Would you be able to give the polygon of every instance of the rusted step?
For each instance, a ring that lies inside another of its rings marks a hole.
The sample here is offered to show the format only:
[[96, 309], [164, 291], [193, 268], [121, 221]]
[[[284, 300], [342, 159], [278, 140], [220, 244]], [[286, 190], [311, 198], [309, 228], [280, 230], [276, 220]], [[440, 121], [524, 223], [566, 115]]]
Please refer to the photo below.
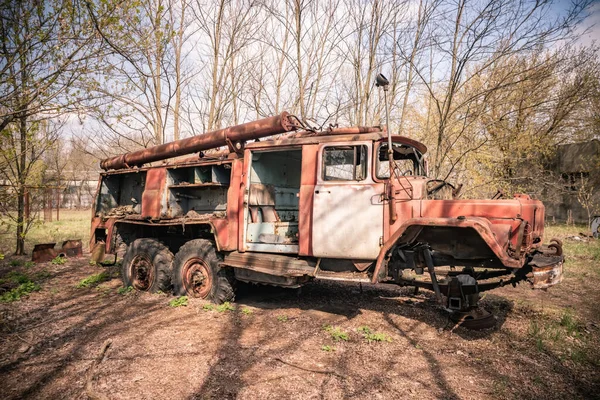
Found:
[[371, 277], [367, 273], [345, 272], [336, 272], [332, 271], [318, 270], [317, 274], [315, 275], [315, 279], [325, 280], [344, 281], [348, 281], [368, 283], [371, 281]]

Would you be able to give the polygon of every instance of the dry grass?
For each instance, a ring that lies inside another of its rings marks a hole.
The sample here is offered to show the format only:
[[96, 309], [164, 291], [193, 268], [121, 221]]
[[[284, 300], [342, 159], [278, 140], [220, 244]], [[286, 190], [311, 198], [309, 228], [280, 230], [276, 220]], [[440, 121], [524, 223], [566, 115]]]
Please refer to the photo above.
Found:
[[[91, 210], [60, 210], [59, 217], [59, 221], [56, 221], [56, 212], [53, 213], [53, 222], [44, 222], [43, 218], [35, 222], [28, 233], [25, 239], [25, 249], [27, 253], [31, 253], [35, 244], [55, 242], [60, 243], [65, 240], [72, 239], [81, 239], [85, 249], [89, 241], [90, 234]], [[2, 220], [3, 229], [0, 233], [0, 252], [3, 254], [13, 254], [15, 247], [15, 226], [6, 219]]]

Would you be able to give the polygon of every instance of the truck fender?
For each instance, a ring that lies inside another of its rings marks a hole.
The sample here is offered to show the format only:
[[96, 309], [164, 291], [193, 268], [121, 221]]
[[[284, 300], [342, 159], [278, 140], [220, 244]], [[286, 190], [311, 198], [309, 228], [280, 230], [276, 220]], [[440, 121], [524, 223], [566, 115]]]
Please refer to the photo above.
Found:
[[475, 230], [487, 244], [492, 251], [505, 266], [511, 268], [521, 268], [524, 262], [523, 258], [519, 259], [512, 258], [498, 241], [491, 226], [492, 225], [487, 219], [478, 217], [462, 217], [460, 218], [412, 218], [403, 223], [390, 237], [381, 248], [376, 261], [374, 272], [372, 278], [372, 283], [378, 283], [386, 257], [391, 249], [399, 242], [407, 242], [402, 237], [409, 228], [417, 226], [434, 226], [464, 228], [471, 228]]

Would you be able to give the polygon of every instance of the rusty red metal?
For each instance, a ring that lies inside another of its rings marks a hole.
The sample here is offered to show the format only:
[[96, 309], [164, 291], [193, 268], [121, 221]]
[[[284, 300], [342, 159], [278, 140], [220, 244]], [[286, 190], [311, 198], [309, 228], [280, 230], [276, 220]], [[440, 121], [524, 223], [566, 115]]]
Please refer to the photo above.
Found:
[[141, 214], [142, 218], [157, 219], [161, 217], [161, 206], [162, 194], [166, 185], [166, 168], [157, 168], [147, 170], [145, 189], [142, 195], [142, 207]]
[[314, 191], [317, 180], [317, 173], [318, 145], [308, 145], [303, 147], [302, 152], [302, 160], [301, 183], [299, 195], [299, 255], [309, 256], [313, 256], [312, 235], [313, 207], [314, 199]]
[[41, 263], [50, 261], [56, 257], [58, 253], [54, 248], [57, 243], [45, 243], [43, 244], [36, 244], [32, 252], [32, 261], [37, 263]]
[[36, 244], [32, 252], [32, 261], [39, 263], [48, 262], [60, 256], [63, 257], [82, 257], [82, 243], [81, 239], [76, 239], [74, 240], [68, 240], [64, 241], [60, 249], [55, 249], [56, 243], [52, 243]]
[[227, 145], [228, 141], [235, 142], [245, 141], [287, 132], [296, 128], [294, 120], [286, 111], [279, 115], [272, 117], [210, 132], [200, 135], [128, 153], [101, 161], [100, 165], [103, 170], [124, 168], [143, 165], [143, 164], [192, 153]]
[[62, 247], [62, 252], [68, 257], [80, 257], [83, 255], [82, 248], [82, 243], [81, 239], [76, 239], [78, 240], [67, 240], [63, 242]]

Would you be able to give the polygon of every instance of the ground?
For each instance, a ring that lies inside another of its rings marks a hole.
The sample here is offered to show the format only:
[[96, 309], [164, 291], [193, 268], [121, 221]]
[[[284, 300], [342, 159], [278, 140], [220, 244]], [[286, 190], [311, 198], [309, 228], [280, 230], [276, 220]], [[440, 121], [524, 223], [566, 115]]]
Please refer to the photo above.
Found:
[[[545, 292], [531, 290], [526, 284], [489, 291], [481, 303], [499, 319], [495, 329], [476, 332], [453, 326], [444, 311], [436, 308], [433, 296], [425, 290], [415, 295], [412, 288], [315, 282], [298, 291], [255, 286], [241, 286], [234, 304], [218, 307], [190, 298], [185, 306], [174, 307], [176, 298], [167, 294], [138, 293], [122, 288], [114, 268], [89, 265], [89, 258], [71, 259], [64, 264], [49, 263], [33, 265], [24, 258], [6, 256], [0, 267], [4, 300], [0, 305], [0, 377], [3, 399], [31, 398], [190, 399], [339, 398], [440, 398], [455, 399], [544, 398], [555, 399], [600, 397], [600, 296], [596, 286], [600, 275], [600, 241], [567, 239], [580, 231], [581, 227], [548, 227], [548, 235], [564, 238], [567, 257], [564, 283]], [[61, 227], [45, 224], [32, 233], [36, 239], [87, 238], [89, 213], [61, 213]], [[13, 301], [4, 295], [23, 281], [33, 291]]]

